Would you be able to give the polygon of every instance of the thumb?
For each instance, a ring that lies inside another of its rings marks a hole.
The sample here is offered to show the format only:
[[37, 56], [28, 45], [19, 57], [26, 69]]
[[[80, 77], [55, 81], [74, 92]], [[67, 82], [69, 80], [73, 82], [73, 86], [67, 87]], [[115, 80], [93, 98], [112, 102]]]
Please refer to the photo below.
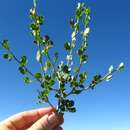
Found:
[[50, 130], [54, 128], [56, 126], [60, 124], [60, 117], [55, 113], [50, 114], [52, 115], [46, 115], [44, 116], [32, 125], [28, 130]]

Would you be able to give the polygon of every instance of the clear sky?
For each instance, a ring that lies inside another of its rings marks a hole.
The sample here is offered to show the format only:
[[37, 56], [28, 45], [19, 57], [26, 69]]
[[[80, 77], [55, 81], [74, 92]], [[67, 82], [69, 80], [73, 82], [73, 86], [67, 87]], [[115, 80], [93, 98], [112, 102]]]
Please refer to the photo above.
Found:
[[[125, 72], [115, 75], [112, 81], [98, 85], [94, 91], [84, 93], [77, 97], [73, 97], [76, 101], [77, 111], [78, 112], [74, 114], [68, 113], [65, 116], [65, 122], [63, 126], [65, 130], [130, 130], [130, 51], [130, 0], [92, 0], [94, 1], [86, 0], [82, 0], [79, 2], [84, 2], [85, 4], [90, 6], [92, 12], [90, 25], [91, 31], [89, 39], [89, 49], [88, 47], [89, 58], [88, 62], [83, 69], [87, 71], [89, 75], [89, 79], [91, 79], [93, 75], [99, 73], [104, 74], [112, 63], [115, 67], [119, 63], [123, 61], [126, 67]], [[29, 60], [29, 67], [35, 71], [38, 70], [39, 65], [34, 60], [36, 50], [34, 44], [31, 43], [32, 38], [29, 32], [28, 26], [30, 22], [30, 20], [28, 16], [29, 10], [32, 5], [32, 0], [0, 0], [0, 41], [4, 38], [8, 38], [10, 40], [13, 51], [19, 56], [27, 53]], [[9, 116], [22, 111], [42, 107], [47, 105], [36, 105], [37, 98], [37, 94], [36, 90], [39, 88], [37, 83], [34, 83], [28, 86], [24, 85], [21, 75], [17, 70], [18, 65], [13, 62], [8, 63], [8, 62], [2, 59], [2, 56], [0, 56], [0, 120], [2, 120]], [[39, 10], [45, 17], [45, 21], [43, 27], [43, 34], [49, 34], [53, 40], [55, 44], [55, 49], [60, 51], [61, 58], [64, 58], [65, 54], [62, 50], [63, 49], [63, 45], [66, 40], [70, 40], [71, 31], [69, 27], [69, 21], [70, 17], [74, 15], [74, 11], [78, 0], [39, 0]], [[4, 51], [0, 49], [0, 55], [2, 55]]]

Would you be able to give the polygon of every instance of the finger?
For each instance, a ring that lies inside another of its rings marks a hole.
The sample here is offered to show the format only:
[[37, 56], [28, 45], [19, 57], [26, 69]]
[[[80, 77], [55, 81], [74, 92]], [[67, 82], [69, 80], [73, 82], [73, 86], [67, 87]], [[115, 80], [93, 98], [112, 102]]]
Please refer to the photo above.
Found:
[[64, 119], [62, 115], [59, 116], [60, 120], [59, 118], [59, 123], [60, 125], [64, 123]]
[[[57, 128], [59, 128], [59, 125], [63, 124], [64, 120], [63, 116], [61, 115], [59, 115], [59, 121], [58, 125], [54, 128], [54, 130], [58, 130], [56, 129], [61, 130]], [[25, 130], [29, 128], [34, 124], [32, 123], [29, 124], [22, 128], [23, 129]]]
[[55, 126], [59, 125], [60, 121], [60, 116], [58, 114], [54, 113], [50, 114], [52, 115], [46, 115], [44, 116], [31, 126], [28, 130], [52, 130]]
[[9, 126], [12, 127], [10, 126], [17, 128], [15, 129], [20, 129], [28, 125], [29, 124], [33, 123], [40, 119], [40, 118], [48, 113], [50, 113], [55, 110], [51, 107], [47, 107], [49, 108], [42, 108], [34, 110], [23, 112], [11, 117], [12, 118], [8, 118], [4, 123]]

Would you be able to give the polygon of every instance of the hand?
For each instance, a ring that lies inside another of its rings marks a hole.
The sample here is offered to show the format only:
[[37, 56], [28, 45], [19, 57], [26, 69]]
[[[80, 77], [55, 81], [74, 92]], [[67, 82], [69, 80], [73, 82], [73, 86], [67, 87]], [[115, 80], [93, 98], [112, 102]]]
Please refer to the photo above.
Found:
[[0, 130], [62, 130], [61, 126], [59, 125], [63, 123], [63, 117], [58, 115], [53, 108], [49, 107], [48, 108], [44, 108], [28, 111], [17, 114], [11, 117], [0, 123]]

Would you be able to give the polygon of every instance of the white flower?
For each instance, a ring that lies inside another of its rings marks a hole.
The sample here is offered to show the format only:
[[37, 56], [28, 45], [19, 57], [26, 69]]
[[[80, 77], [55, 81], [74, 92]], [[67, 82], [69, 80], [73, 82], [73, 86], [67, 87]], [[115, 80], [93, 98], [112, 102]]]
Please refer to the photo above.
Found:
[[124, 69], [124, 64], [125, 63], [121, 62], [118, 67], [118, 68], [116, 69], [120, 71]]
[[112, 79], [112, 75], [109, 75], [106, 77], [106, 81], [110, 81]]
[[109, 68], [109, 73], [113, 73], [112, 72], [114, 68], [112, 64]]
[[84, 30], [83, 35], [86, 37], [90, 31], [90, 28], [88, 27]]

